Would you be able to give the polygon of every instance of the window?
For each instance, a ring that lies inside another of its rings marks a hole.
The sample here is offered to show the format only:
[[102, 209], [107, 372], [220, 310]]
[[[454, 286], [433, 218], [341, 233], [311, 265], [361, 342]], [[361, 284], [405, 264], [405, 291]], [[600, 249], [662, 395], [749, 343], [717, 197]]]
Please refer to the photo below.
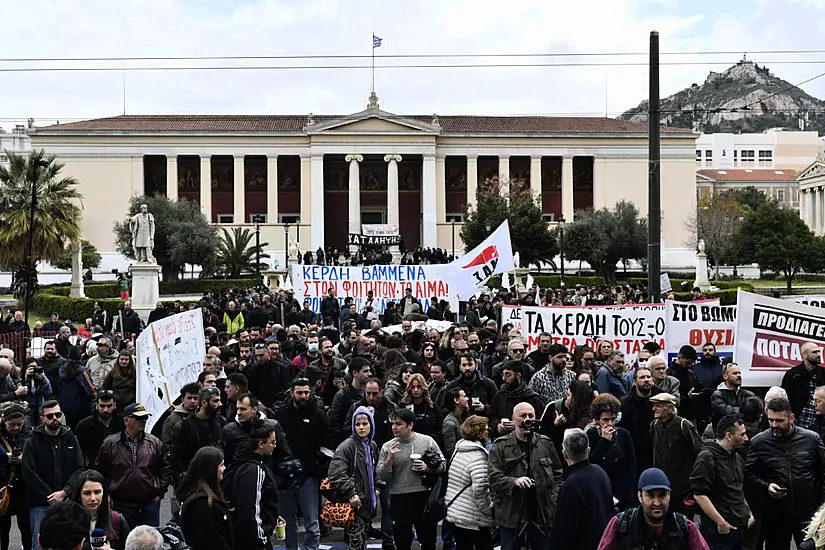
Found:
[[770, 150], [759, 150], [759, 162], [762, 163], [762, 162], [771, 163], [772, 161], [772, 151]]
[[279, 214], [278, 219], [280, 224], [293, 224], [300, 223], [300, 218], [299, 214]]
[[232, 224], [234, 221], [234, 215], [232, 214], [217, 214], [217, 223], [222, 224]]
[[735, 150], [733, 151], [734, 155], [734, 159], [736, 160], [738, 157], [738, 150], [733, 149]]
[[696, 153], [696, 159], [697, 161], [701, 161], [702, 159], [702, 152], [701, 150], [697, 150]]
[[555, 214], [553, 213], [546, 213], [542, 215], [545, 222], [555, 222]]
[[747, 160], [751, 160], [751, 161], [755, 158], [754, 151], [752, 150], [742, 150], [742, 159], [743, 161]]
[[705, 153], [705, 158], [708, 160], [712, 160], [713, 155], [712, 150], [706, 150]]
[[463, 214], [457, 213], [450, 213], [446, 214], [446, 222], [449, 223], [454, 222], [458, 223], [462, 223], [463, 221]]
[[778, 202], [785, 202], [785, 190], [779, 189], [781, 190], [776, 190], [775, 194], [776, 196], [775, 197]]
[[257, 214], [249, 214], [249, 223], [255, 224], [256, 223], [263, 224], [267, 223], [267, 214], [263, 214], [259, 213]]

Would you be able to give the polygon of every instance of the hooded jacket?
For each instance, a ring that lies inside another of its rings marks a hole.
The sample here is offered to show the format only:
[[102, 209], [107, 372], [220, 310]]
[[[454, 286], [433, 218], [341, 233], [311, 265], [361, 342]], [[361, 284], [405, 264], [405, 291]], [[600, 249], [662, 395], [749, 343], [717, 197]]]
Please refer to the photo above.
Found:
[[493, 438], [499, 436], [498, 427], [503, 419], [511, 419], [515, 406], [522, 402], [527, 402], [533, 406], [537, 414], [545, 409], [546, 404], [540, 396], [522, 380], [520, 384], [512, 388], [506, 382], [495, 395], [490, 406], [489, 422], [490, 432]]
[[333, 399], [329, 411], [329, 419], [331, 436], [335, 445], [340, 444], [349, 434], [355, 432], [348, 432], [344, 427], [351, 427], [349, 424], [345, 424], [347, 415], [353, 404], [364, 397], [364, 389], [359, 390], [353, 387], [351, 383], [338, 390]]
[[71, 495], [84, 463], [81, 448], [73, 432], [67, 426], [61, 426], [56, 436], [46, 434], [44, 425], [40, 425], [33, 429], [29, 438], [24, 445], [22, 460], [22, 471], [27, 490], [27, 505], [32, 506], [47, 506], [47, 496], [61, 489]]
[[119, 354], [117, 351], [112, 350], [108, 356], [102, 356], [98, 353], [88, 361], [86, 366], [90, 371], [93, 384], [97, 388], [102, 387], [105, 379], [114, 366], [118, 358]]
[[[384, 443], [393, 437], [389, 417], [396, 409], [395, 404], [383, 397], [373, 406], [373, 421], [375, 428], [373, 439], [380, 450]], [[348, 436], [352, 434], [351, 430], [352, 416], [357, 409], [362, 406], [369, 407], [365, 397], [352, 404], [345, 421]]]
[[170, 460], [174, 476], [179, 476], [183, 475], [197, 452], [200, 448], [208, 446], [222, 447], [221, 432], [226, 421], [215, 410], [215, 416], [208, 419], [203, 419], [195, 412], [180, 423], [177, 430], [173, 432], [172, 449]]
[[[694, 494], [707, 496], [720, 515], [731, 525], [742, 530], [747, 529], [750, 511], [744, 497], [743, 486], [745, 480], [744, 471], [744, 460], [738, 452], [728, 452], [715, 441], [705, 443], [694, 464], [690, 479], [691, 488]], [[715, 532], [718, 526], [703, 514], [702, 527]]]
[[268, 459], [255, 452], [248, 452], [244, 460], [227, 482], [227, 495], [233, 509], [232, 523], [234, 532], [235, 549], [263, 550], [271, 548], [269, 538], [277, 525], [278, 517], [278, 493], [274, 476], [267, 464]]
[[[230, 470], [239, 465], [244, 461], [249, 449], [249, 441], [248, 437], [251, 427], [251, 422], [241, 422], [236, 414], [234, 421], [227, 423], [223, 428], [221, 438], [223, 442], [226, 469]], [[263, 413], [258, 411], [258, 420], [266, 425], [270, 425], [274, 428], [276, 435], [276, 447], [269, 467], [273, 467], [275, 462], [283, 462], [291, 459], [291, 452], [282, 427], [277, 421], [266, 417]]]
[[484, 416], [489, 416], [492, 401], [498, 390], [495, 383], [491, 379], [483, 377], [480, 370], [476, 370], [473, 377], [468, 380], [463, 373], [459, 373], [456, 379], [450, 382], [445, 388], [441, 395], [442, 402], [440, 404], [442, 408], [452, 409], [452, 403], [445, 403], [450, 390], [456, 387], [463, 389], [468, 399], [472, 402], [472, 398], [477, 398], [484, 406], [484, 410], [480, 412], [477, 411], [470, 405], [472, 413]]
[[[329, 467], [329, 481], [341, 495], [348, 500], [357, 494], [360, 498], [361, 504], [357, 512], [358, 516], [369, 520], [374, 516], [376, 509], [376, 500], [375, 491], [377, 479], [376, 465], [379, 455], [379, 450], [373, 439], [375, 432], [375, 425], [373, 416], [367, 407], [361, 406], [356, 409], [352, 417], [350, 428], [352, 434], [340, 444], [336, 450]], [[359, 415], [366, 415], [370, 423], [370, 433], [366, 438], [362, 438], [357, 435], [355, 429], [355, 421]]]
[[183, 420], [190, 416], [191, 412], [184, 408], [183, 403], [175, 407], [164, 422], [162, 429], [161, 439], [165, 446], [171, 447], [173, 434]]
[[480, 442], [464, 440], [459, 440], [455, 446], [455, 453], [450, 464], [448, 472], [448, 484], [445, 496], [445, 503], [451, 503], [447, 510], [447, 519], [458, 527], [466, 529], [477, 529], [481, 527], [490, 527], [494, 526], [492, 502], [490, 494], [490, 485], [488, 477], [488, 453], [486, 449]]

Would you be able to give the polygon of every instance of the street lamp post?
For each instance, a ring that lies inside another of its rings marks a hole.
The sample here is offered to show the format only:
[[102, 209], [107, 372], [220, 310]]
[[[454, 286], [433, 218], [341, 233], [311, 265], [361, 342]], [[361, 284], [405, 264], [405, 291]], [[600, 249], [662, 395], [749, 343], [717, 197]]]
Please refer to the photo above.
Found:
[[256, 285], [259, 289], [262, 285], [262, 281], [260, 265], [260, 225], [263, 221], [263, 216], [259, 215], [253, 215], [252, 220], [255, 225], [256, 247]]
[[565, 219], [562, 215], [558, 222], [560, 246], [560, 286], [564, 285], [565, 268], [564, 265], [564, 233]]
[[37, 181], [38, 167], [48, 167], [48, 162], [36, 155], [30, 156], [31, 172], [31, 190], [30, 213], [30, 222], [28, 240], [25, 291], [24, 297], [25, 325], [25, 331], [29, 331], [29, 313], [30, 301], [32, 293], [33, 273], [33, 263], [32, 259], [33, 251], [33, 242], [36, 206], [37, 206], [37, 191], [36, 187]]
[[288, 237], [289, 233], [289, 223], [284, 223], [284, 236], [285, 242], [284, 255], [285, 253], [284, 269], [288, 271], [289, 263]]

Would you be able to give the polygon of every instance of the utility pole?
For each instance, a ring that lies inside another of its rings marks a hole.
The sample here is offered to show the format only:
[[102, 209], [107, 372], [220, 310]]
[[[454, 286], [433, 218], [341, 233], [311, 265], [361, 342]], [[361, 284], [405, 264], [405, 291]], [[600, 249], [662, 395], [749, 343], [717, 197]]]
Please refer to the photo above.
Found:
[[660, 157], [660, 124], [659, 57], [659, 33], [655, 31], [650, 31], [649, 74], [649, 196], [648, 223], [649, 230], [648, 241], [648, 297], [650, 303], [659, 303], [661, 298], [661, 281], [660, 277], [661, 265], [661, 186]]

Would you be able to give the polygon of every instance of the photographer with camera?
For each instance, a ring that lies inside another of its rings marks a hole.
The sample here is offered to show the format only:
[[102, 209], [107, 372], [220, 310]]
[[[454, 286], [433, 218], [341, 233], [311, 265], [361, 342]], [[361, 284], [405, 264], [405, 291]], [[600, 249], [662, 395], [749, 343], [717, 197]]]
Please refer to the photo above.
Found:
[[548, 549], [550, 531], [555, 516], [558, 497], [562, 482], [562, 465], [551, 440], [538, 433], [541, 424], [536, 419], [536, 412], [532, 404], [521, 402], [514, 408], [513, 417], [515, 424], [514, 430], [508, 435], [496, 439], [490, 452], [489, 463], [490, 490], [494, 505], [495, 521], [501, 528], [501, 550], [517, 550], [521, 548], [526, 536], [532, 549]]

